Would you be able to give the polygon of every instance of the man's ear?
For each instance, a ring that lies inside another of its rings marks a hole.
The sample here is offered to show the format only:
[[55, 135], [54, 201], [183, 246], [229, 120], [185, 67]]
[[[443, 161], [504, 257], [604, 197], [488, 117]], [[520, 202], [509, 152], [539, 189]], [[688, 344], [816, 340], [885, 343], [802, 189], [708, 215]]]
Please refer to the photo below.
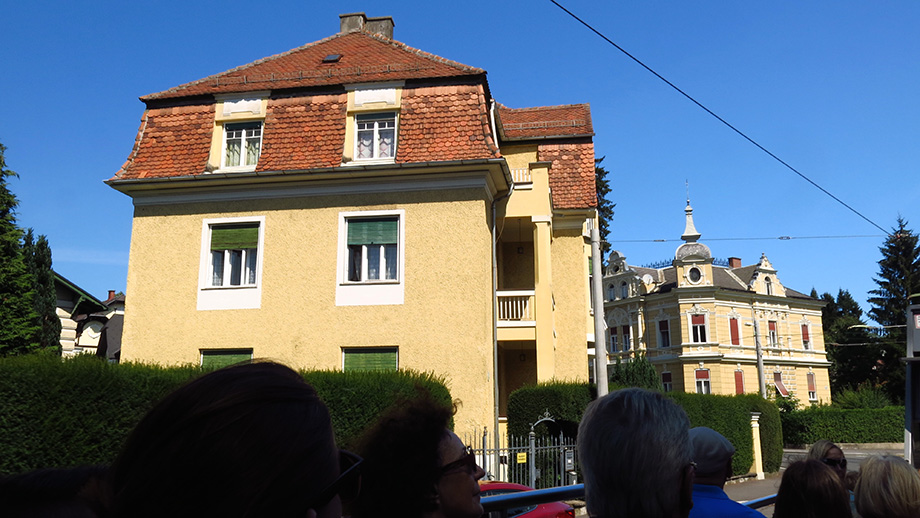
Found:
[[691, 464], [686, 467], [682, 472], [680, 483], [680, 518], [687, 518], [693, 505], [692, 498], [692, 494], [695, 475], [695, 467]]

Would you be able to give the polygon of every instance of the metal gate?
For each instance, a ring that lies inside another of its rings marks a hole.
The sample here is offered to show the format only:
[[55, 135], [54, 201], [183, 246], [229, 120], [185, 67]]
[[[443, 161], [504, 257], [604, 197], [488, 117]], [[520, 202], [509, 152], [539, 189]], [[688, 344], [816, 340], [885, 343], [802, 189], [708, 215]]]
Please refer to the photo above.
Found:
[[486, 479], [517, 483], [539, 489], [563, 486], [577, 483], [578, 465], [574, 438], [566, 437], [561, 434], [554, 437], [512, 436], [500, 437], [500, 445], [497, 450], [494, 446], [493, 438], [485, 429], [479, 437], [466, 436], [465, 442], [474, 450], [479, 464], [486, 472]]

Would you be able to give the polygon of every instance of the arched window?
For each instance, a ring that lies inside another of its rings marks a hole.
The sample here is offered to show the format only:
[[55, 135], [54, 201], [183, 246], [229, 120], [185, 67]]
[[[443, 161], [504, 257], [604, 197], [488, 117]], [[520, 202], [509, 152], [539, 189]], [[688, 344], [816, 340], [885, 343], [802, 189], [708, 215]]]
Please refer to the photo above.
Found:
[[615, 286], [612, 284], [608, 286], [607, 297], [608, 301], [612, 301], [616, 299], [616, 290]]
[[773, 295], [773, 288], [772, 281], [770, 277], [765, 277], [764, 281], [765, 289], [767, 295]]
[[620, 288], [620, 292], [621, 298], [627, 298], [628, 296], [628, 286], [626, 282], [625, 281], [621, 283]]

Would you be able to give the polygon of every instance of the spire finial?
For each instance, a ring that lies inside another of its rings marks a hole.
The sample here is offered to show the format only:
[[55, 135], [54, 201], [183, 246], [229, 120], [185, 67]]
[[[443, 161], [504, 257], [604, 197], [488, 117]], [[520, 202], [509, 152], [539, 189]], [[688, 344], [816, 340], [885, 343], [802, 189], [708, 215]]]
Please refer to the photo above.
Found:
[[688, 192], [687, 205], [685, 209], [686, 221], [686, 225], [684, 233], [681, 237], [685, 242], [690, 243], [695, 242], [699, 239], [701, 235], [695, 228], [692, 216], [692, 209], [689, 198], [689, 187]]

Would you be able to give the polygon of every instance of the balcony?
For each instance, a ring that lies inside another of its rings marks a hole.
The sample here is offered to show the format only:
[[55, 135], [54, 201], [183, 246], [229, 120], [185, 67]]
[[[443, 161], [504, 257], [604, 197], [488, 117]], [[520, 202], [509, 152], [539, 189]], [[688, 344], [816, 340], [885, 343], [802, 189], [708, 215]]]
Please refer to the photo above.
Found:
[[512, 168], [510, 170], [516, 189], [532, 189], [533, 183], [532, 174], [530, 168]]
[[535, 290], [497, 291], [498, 305], [498, 327], [535, 327]]

